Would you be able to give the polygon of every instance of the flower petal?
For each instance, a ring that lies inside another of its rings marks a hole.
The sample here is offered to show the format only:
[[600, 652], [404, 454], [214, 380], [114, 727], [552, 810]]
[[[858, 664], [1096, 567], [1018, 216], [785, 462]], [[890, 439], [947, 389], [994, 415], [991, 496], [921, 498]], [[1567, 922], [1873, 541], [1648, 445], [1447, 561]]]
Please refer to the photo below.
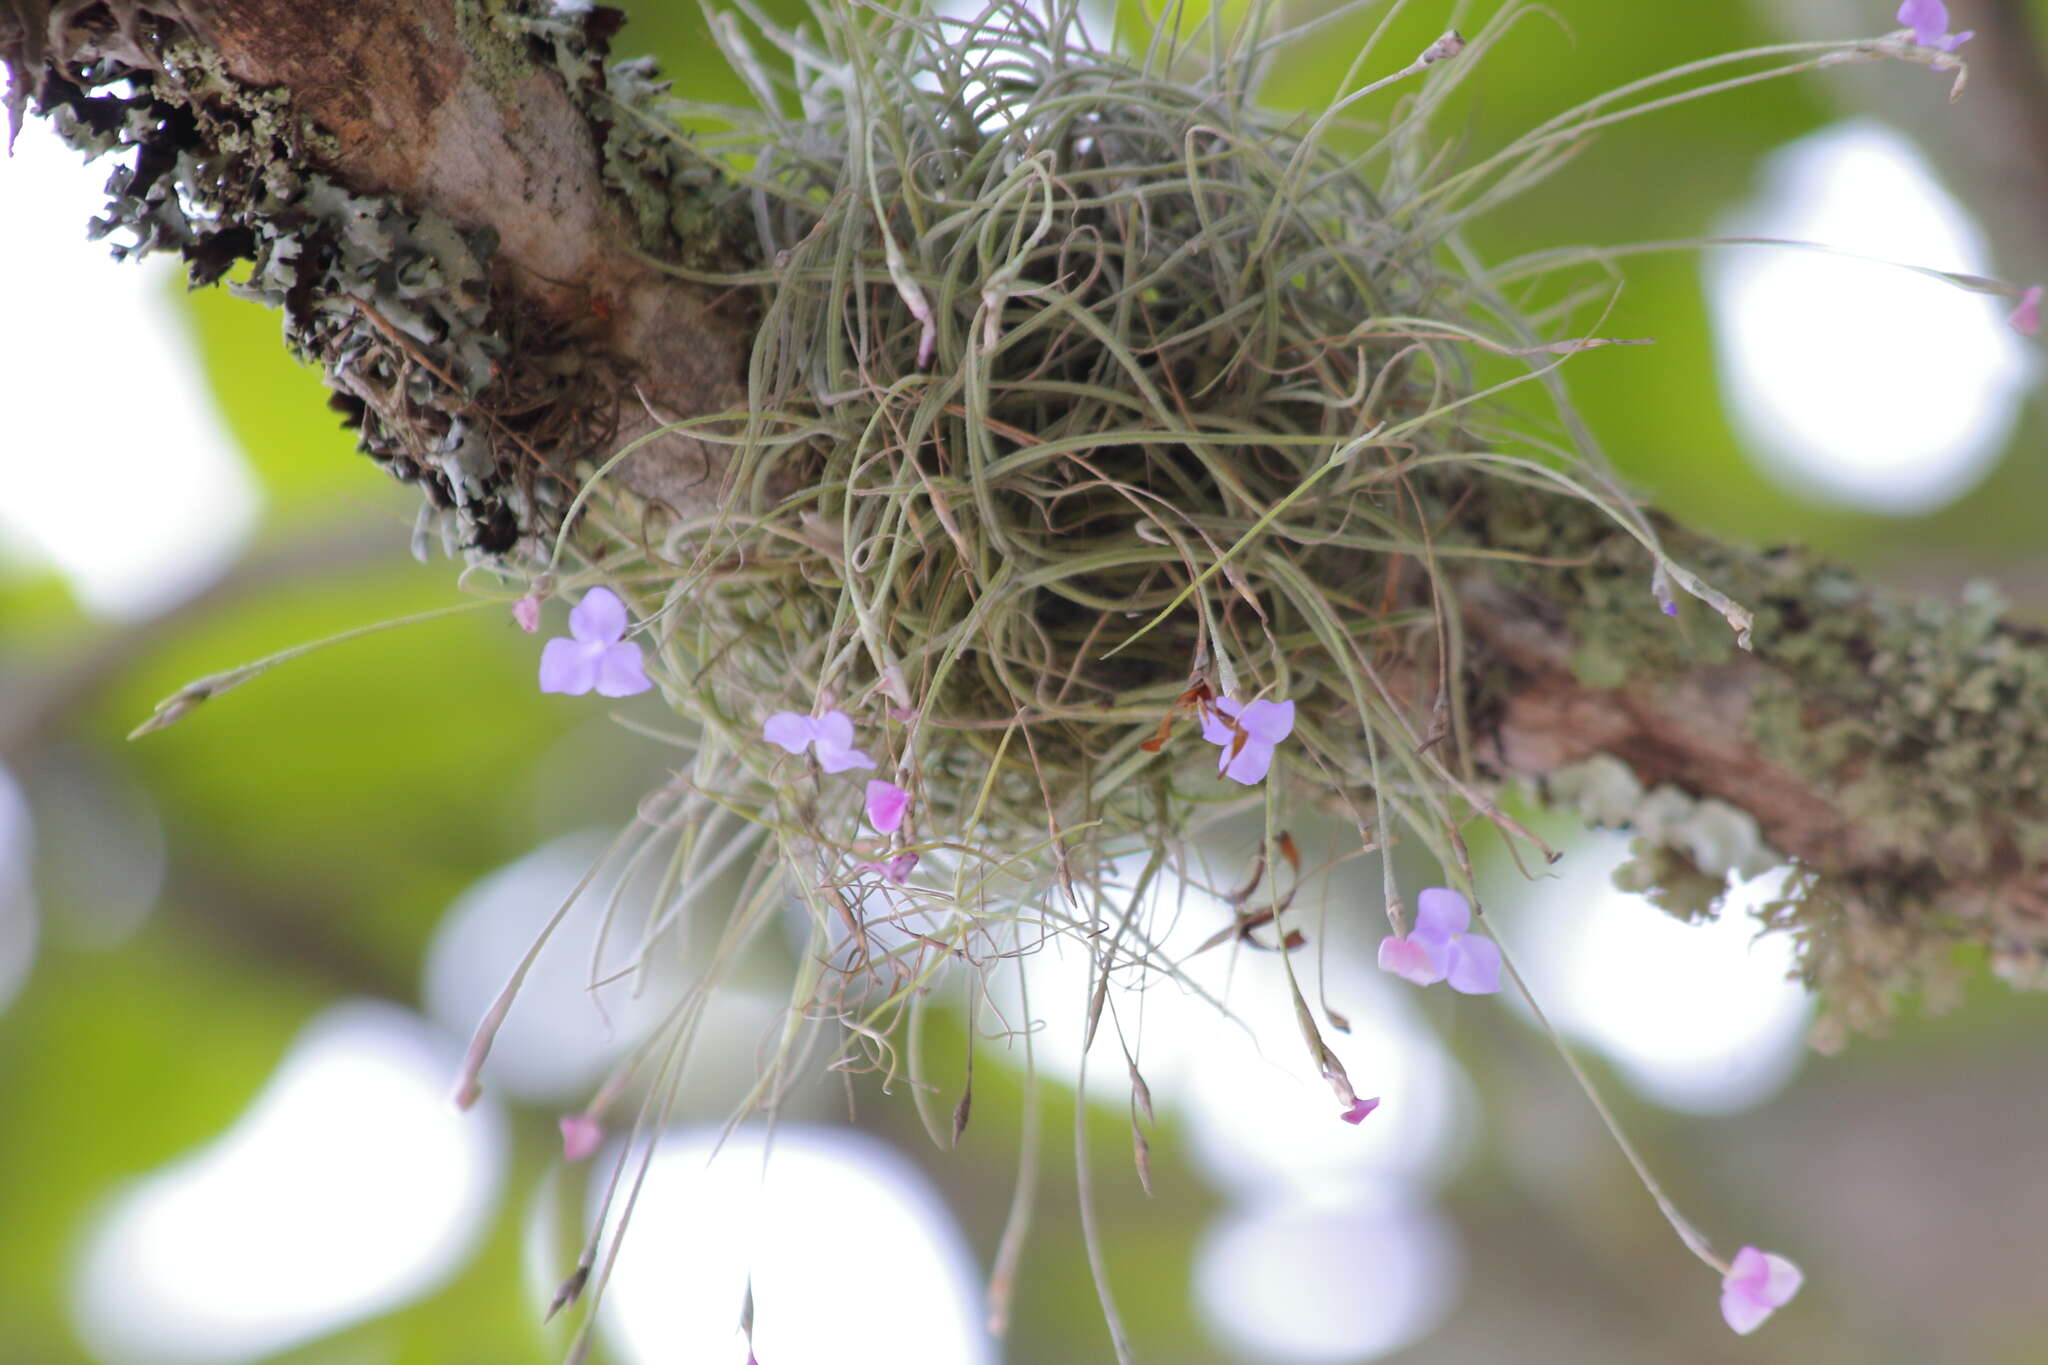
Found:
[[1949, 19], [1947, 8], [1943, 0], [1903, 0], [1896, 13], [1896, 21], [1910, 29], [1915, 43], [1925, 46], [1935, 46], [1947, 30]]
[[830, 748], [822, 738], [817, 745], [816, 752], [823, 772], [833, 774], [856, 768], [872, 770], [878, 766], [874, 760], [861, 750], [848, 748]]
[[866, 783], [865, 804], [867, 818], [873, 827], [882, 833], [894, 833], [901, 825], [910, 802], [910, 793], [893, 783], [885, 780], [871, 780]]
[[594, 1153], [603, 1140], [603, 1128], [596, 1119], [586, 1114], [563, 1115], [558, 1122], [562, 1138], [564, 1160], [571, 1163], [581, 1162]]
[[2008, 316], [2006, 322], [2019, 334], [2030, 337], [2037, 335], [2040, 329], [2040, 307], [2043, 291], [2042, 286], [2036, 285], [2027, 288], [2023, 293], [2019, 303]]
[[1770, 1268], [1764, 1253], [1752, 1246], [1744, 1245], [1732, 1259], [1729, 1270], [1724, 1277], [1724, 1285], [1732, 1285], [1750, 1294], [1757, 1294], [1767, 1285]]
[[1793, 1263], [1786, 1258], [1766, 1252], [1765, 1258], [1770, 1267], [1769, 1281], [1763, 1296], [1776, 1306], [1783, 1306], [1796, 1296], [1803, 1283], [1803, 1272]]
[[1260, 700], [1248, 704], [1238, 718], [1240, 726], [1255, 740], [1270, 746], [1276, 745], [1290, 735], [1295, 722], [1295, 703], [1291, 700], [1279, 703]]
[[899, 885], [904, 884], [920, 860], [920, 855], [914, 852], [905, 852], [890, 861], [882, 870], [889, 881]]
[[627, 641], [621, 641], [601, 649], [596, 662], [596, 692], [607, 697], [623, 697], [651, 690], [652, 684], [645, 672], [640, 645]]
[[1378, 964], [1380, 968], [1420, 986], [1426, 986], [1444, 979], [1446, 972], [1428, 946], [1409, 937], [1389, 936], [1383, 939], [1378, 951]]
[[542, 692], [580, 695], [589, 692], [595, 684], [597, 673], [596, 649], [568, 638], [553, 638], [545, 644], [539, 667], [539, 688]]
[[853, 768], [875, 769], [876, 763], [863, 752], [853, 748], [854, 729], [851, 720], [844, 712], [834, 709], [815, 720], [816, 752], [822, 769], [827, 773], [837, 773]]
[[571, 634], [580, 642], [610, 644], [623, 638], [628, 624], [625, 606], [609, 588], [591, 588], [571, 612], [569, 620]]
[[1453, 989], [1466, 994], [1491, 994], [1499, 991], [1501, 959], [1498, 946], [1485, 936], [1467, 933], [1456, 936], [1449, 945], [1446, 978]]
[[792, 754], [801, 754], [816, 736], [816, 723], [810, 717], [785, 711], [776, 713], [767, 718], [763, 726], [763, 738]]
[[1950, 16], [1944, 0], [1904, 0], [1897, 10], [1896, 21], [1909, 28], [1914, 42], [1918, 45], [1951, 52], [1974, 35], [1972, 31], [1956, 34], [1947, 33]]
[[1234, 740], [1238, 730], [1230, 721], [1237, 717], [1242, 708], [1239, 704], [1226, 697], [1218, 697], [1210, 704], [1199, 708], [1203, 740], [1227, 748]]
[[1722, 1314], [1727, 1325], [1737, 1334], [1746, 1335], [1752, 1332], [1772, 1314], [1774, 1308], [1751, 1297], [1736, 1287], [1724, 1286], [1720, 1303]]
[[541, 601], [539, 597], [530, 594], [517, 600], [512, 604], [511, 613], [515, 622], [525, 633], [532, 634], [538, 631], [541, 618]]
[[1422, 890], [1418, 896], [1414, 935], [1425, 940], [1443, 941], [1451, 935], [1465, 932], [1469, 927], [1471, 915], [1469, 904], [1461, 894], [1447, 888], [1435, 887]]
[[1784, 1257], [1760, 1251], [1752, 1246], [1744, 1246], [1736, 1254], [1724, 1279], [1721, 1306], [1724, 1319], [1735, 1332], [1746, 1335], [1766, 1320], [1775, 1309], [1789, 1302], [1803, 1284], [1803, 1275], [1796, 1265]]
[[1747, 1293], [1770, 1307], [1782, 1306], [1794, 1297], [1803, 1283], [1803, 1274], [1796, 1265], [1784, 1257], [1745, 1246], [1737, 1255], [1731, 1266], [1730, 1282], [1736, 1284]]
[[849, 717], [842, 711], [834, 709], [827, 712], [815, 721], [815, 734], [821, 747], [843, 750], [852, 748], [854, 737], [854, 727]]
[[1274, 746], [1249, 736], [1235, 755], [1231, 757], [1229, 749], [1224, 749], [1225, 761], [1222, 771], [1224, 776], [1244, 785], [1255, 785], [1266, 776], [1274, 754]]
[[1359, 1124], [1381, 1104], [1379, 1097], [1356, 1099], [1349, 1109], [1343, 1112], [1340, 1116], [1346, 1123]]

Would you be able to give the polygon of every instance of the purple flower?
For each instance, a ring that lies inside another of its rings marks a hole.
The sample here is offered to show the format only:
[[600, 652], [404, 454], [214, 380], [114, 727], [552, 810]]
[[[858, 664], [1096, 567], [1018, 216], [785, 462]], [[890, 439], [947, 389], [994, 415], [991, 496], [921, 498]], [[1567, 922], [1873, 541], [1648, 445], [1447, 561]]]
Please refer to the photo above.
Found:
[[886, 863], [878, 862], [868, 862], [861, 864], [861, 869], [883, 875], [891, 884], [904, 885], [920, 860], [916, 852], [904, 852]]
[[515, 622], [525, 633], [532, 634], [537, 632], [541, 617], [541, 599], [536, 595], [529, 594], [515, 601], [510, 610]]
[[1258, 700], [1244, 705], [1221, 696], [1201, 715], [1203, 739], [1222, 748], [1218, 770], [1226, 777], [1243, 785], [1255, 785], [1267, 775], [1276, 745], [1291, 734], [1295, 717], [1295, 703]]
[[1500, 951], [1490, 939], [1467, 933], [1472, 913], [1464, 896], [1446, 888], [1429, 888], [1419, 893], [1416, 923], [1408, 936], [1389, 936], [1381, 942], [1378, 955], [1379, 967], [1421, 986], [1447, 980], [1454, 990], [1468, 994], [1487, 994], [1499, 991]]
[[1751, 1246], [1744, 1246], [1735, 1256], [1723, 1281], [1721, 1311], [1729, 1327], [1738, 1334], [1746, 1335], [1762, 1324], [1775, 1309], [1786, 1304], [1796, 1295], [1803, 1281], [1803, 1274], [1791, 1261], [1774, 1254], [1762, 1252]]
[[836, 709], [820, 717], [810, 717], [791, 712], [778, 712], [769, 717], [763, 727], [764, 738], [792, 754], [802, 754], [807, 746], [814, 746], [819, 763], [826, 773], [837, 773], [852, 768], [874, 769], [877, 765], [868, 755], [853, 747], [853, 727], [849, 717]]
[[1676, 617], [1679, 611], [1667, 570], [1660, 563], [1653, 573], [1652, 580], [1653, 595], [1666, 615]]
[[2037, 335], [2040, 328], [2040, 307], [2043, 291], [2042, 286], [2036, 285], [2027, 288], [2023, 293], [2019, 303], [2005, 320], [2019, 334], [2030, 337]]
[[575, 1114], [562, 1116], [559, 1123], [562, 1139], [564, 1160], [570, 1163], [580, 1163], [594, 1153], [603, 1140], [603, 1129], [597, 1119], [587, 1114]]
[[883, 780], [871, 780], [866, 784], [865, 805], [867, 818], [874, 828], [883, 833], [894, 833], [901, 825], [910, 802], [909, 793], [893, 783]]
[[1350, 1108], [1341, 1114], [1343, 1121], [1355, 1125], [1359, 1124], [1381, 1104], [1379, 1097], [1355, 1099]]
[[544, 648], [539, 671], [539, 687], [544, 692], [582, 695], [593, 690], [606, 697], [621, 697], [644, 692], [653, 686], [645, 674], [639, 645], [623, 640], [628, 623], [624, 604], [607, 588], [590, 589], [569, 615], [571, 638], [552, 638]]
[[1949, 12], [1943, 0], [1904, 0], [1897, 10], [1896, 21], [1911, 30], [1912, 39], [1917, 45], [1951, 52], [1973, 36], [1973, 31], [1956, 34], [1948, 34]]

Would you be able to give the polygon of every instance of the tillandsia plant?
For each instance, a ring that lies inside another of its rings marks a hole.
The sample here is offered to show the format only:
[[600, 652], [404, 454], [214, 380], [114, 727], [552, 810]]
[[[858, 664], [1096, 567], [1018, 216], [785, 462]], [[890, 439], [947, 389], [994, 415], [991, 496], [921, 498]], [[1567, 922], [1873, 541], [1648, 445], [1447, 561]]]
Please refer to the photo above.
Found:
[[[652, 877], [637, 924], [646, 967], [697, 924], [665, 1019], [561, 1130], [572, 1163], [623, 1131], [608, 1199], [554, 1310], [601, 1296], [650, 1143], [664, 1126], [714, 993], [752, 943], [800, 916], [807, 937], [777, 1040], [742, 1111], [766, 1116], [821, 1066], [905, 1079], [936, 1140], [958, 1141], [970, 1107], [939, 1117], [918, 1039], [935, 1001], [960, 1001], [983, 1036], [1029, 1031], [990, 1003], [1003, 977], [1057, 938], [1087, 958], [1086, 1034], [1116, 1029], [1121, 999], [1183, 970], [1162, 947], [1157, 888], [1207, 883], [1200, 841], [1228, 819], [1258, 826], [1251, 875], [1215, 892], [1237, 916], [1212, 942], [1277, 946], [1304, 1047], [1349, 1123], [1394, 1100], [1343, 1065], [1343, 1023], [1296, 981], [1310, 953], [1376, 948], [1386, 971], [1472, 996], [1525, 988], [1484, 917], [1468, 843], [1489, 828], [1531, 867], [1556, 855], [1499, 806], [1516, 775], [1541, 775], [1543, 797], [1649, 835], [1633, 874], [1678, 914], [1711, 914], [1730, 876], [1798, 863], [1771, 923], [1797, 935], [1805, 974], [1851, 1022], [1870, 1022], [1960, 934], [1998, 944], [2020, 978], [2038, 974], [2042, 933], [2020, 909], [1944, 935], [1878, 898], [1903, 867], [2039, 869], [2039, 795], [2018, 778], [1969, 790], [2010, 819], [1967, 848], [1937, 836], [1957, 811], [1915, 807], [1869, 860], [1788, 838], [1812, 812], [1756, 811], [1695, 791], [1649, 830], [1643, 779], [1601, 749], [1522, 759], [1534, 680], [1568, 692], [1545, 635], [1607, 629], [1657, 677], [1782, 647], [1789, 680], [1758, 693], [1756, 743], [1818, 788], [1834, 782], [1840, 735], [1810, 734], [1789, 715], [1834, 637], [1786, 624], [1803, 593], [1855, 597], [1827, 572], [1705, 544], [1636, 502], [1569, 407], [1566, 366], [1602, 346], [1615, 259], [1651, 244], [1486, 263], [1462, 235], [1611, 124], [1762, 80], [1844, 63], [1895, 59], [1963, 75], [1941, 5], [1904, 5], [1896, 33], [1730, 54], [1628, 85], [1462, 163], [1441, 144], [1440, 115], [1530, 11], [1510, 3], [1410, 53], [1367, 42], [1335, 102], [1306, 120], [1260, 106], [1261, 72], [1324, 21], [1281, 31], [1281, 7], [1255, 3], [1237, 24], [1170, 13], [1119, 43], [1090, 32], [1076, 3], [995, 3], [973, 17], [823, 0], [800, 31], [742, 7], [712, 25], [754, 101], [736, 109], [671, 98], [643, 67], [603, 67], [609, 13], [501, 4], [464, 41], [512, 66], [539, 52], [602, 139], [601, 191], [631, 206], [637, 239], [574, 306], [641, 339], [711, 319], [746, 345], [728, 374], [695, 354], [647, 371], [588, 359], [558, 316], [505, 303], [492, 253], [538, 252], [544, 226], [497, 232], [182, 143], [129, 175], [109, 221], [185, 254], [203, 278], [250, 259], [241, 289], [284, 303], [294, 344], [329, 367], [373, 453], [428, 489], [431, 530], [470, 562], [464, 581], [532, 632], [559, 600], [569, 625], [535, 660], [542, 690], [623, 698], [651, 690], [675, 715], [673, 772], [609, 856]], [[8, 55], [17, 79], [63, 52], [33, 99], [85, 145], [163, 147], [171, 129], [240, 130], [244, 151], [307, 136], [193, 39], [182, 4], [34, 7]], [[1798, 1269], [1750, 1246], [1724, 1259], [1676, 1212], [1616, 1127], [1615, 1136], [1686, 1244], [1721, 1274], [1727, 1323], [1747, 1333], [1798, 1289]], [[2039, 700], [2048, 668], [1985, 615], [1955, 624], [2000, 689]], [[1298, 902], [1338, 862], [1381, 855], [1382, 896], [1306, 932]], [[1908, 662], [1926, 637], [1910, 614], [1857, 597], [1850, 624]], [[458, 1090], [465, 1104], [488, 1082], [491, 1036], [516, 1002], [523, 966], [480, 1028]], [[273, 659], [196, 683], [166, 703], [149, 730], [272, 665]], [[2013, 297], [2030, 328], [2039, 291], [1951, 275], [1958, 286]], [[1985, 731], [1979, 747], [2005, 755], [2029, 736]], [[1120, 1359], [1131, 1354], [1094, 1256]], [[1131, 1053], [1135, 1109], [1151, 1103]]]

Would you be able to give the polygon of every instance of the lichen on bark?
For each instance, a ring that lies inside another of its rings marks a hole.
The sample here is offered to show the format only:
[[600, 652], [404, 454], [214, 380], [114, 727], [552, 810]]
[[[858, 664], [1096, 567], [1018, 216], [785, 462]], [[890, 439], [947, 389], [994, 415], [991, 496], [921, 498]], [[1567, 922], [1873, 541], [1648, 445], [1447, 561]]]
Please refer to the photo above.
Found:
[[[574, 491], [577, 465], [604, 459], [617, 440], [651, 425], [633, 391], [674, 389], [675, 379], [619, 334], [679, 313], [674, 295], [690, 292], [630, 255], [642, 251], [694, 266], [738, 264], [734, 213], [709, 168], [679, 152], [680, 137], [652, 131], [629, 112], [660, 89], [638, 64], [611, 75], [604, 61], [616, 11], [558, 12], [547, 4], [464, 1], [439, 22], [431, 4], [412, 16], [424, 31], [445, 29], [461, 48], [402, 90], [394, 73], [361, 72], [360, 84], [391, 78], [394, 108], [361, 107], [360, 91], [250, 83], [235, 72], [252, 64], [297, 73], [311, 60], [296, 50], [229, 53], [208, 40], [255, 16], [226, 5], [190, 17], [177, 2], [55, 6], [22, 2], [23, 12], [0, 19], [0, 53], [10, 68], [12, 103], [34, 108], [87, 157], [122, 154], [93, 236], [114, 235], [116, 255], [178, 252], [195, 287], [217, 282], [283, 310], [287, 345], [326, 371], [336, 406], [374, 460], [423, 491], [450, 551], [496, 557], [556, 523]], [[552, 185], [567, 227], [549, 240], [551, 205], [505, 210], [510, 227], [474, 211], [490, 189], [470, 184], [447, 196], [407, 195], [381, 181], [434, 180], [433, 158], [467, 159], [490, 130], [455, 133], [471, 81], [497, 98], [506, 129], [537, 121], [533, 104], [553, 99], [552, 122], [577, 136], [514, 162]], [[697, 378], [721, 363], [716, 345], [669, 364]], [[408, 168], [382, 144], [402, 125], [421, 165]], [[639, 491], [659, 499], [667, 484], [657, 476]], [[724, 362], [723, 385], [737, 383], [737, 362]]]
[[[277, 0], [194, 6], [172, 0], [12, 1], [0, 24], [16, 105], [33, 100], [84, 150], [132, 149], [136, 164], [117, 173], [105, 222], [125, 250], [178, 250], [199, 282], [224, 279], [283, 308], [290, 343], [323, 364], [370, 454], [422, 487], [464, 553], [501, 557], [555, 523], [583, 478], [622, 445], [650, 441], [615, 471], [617, 501], [640, 536], [659, 517], [719, 504], [725, 448], [665, 430], [675, 420], [744, 408], [745, 347], [773, 278], [757, 270], [746, 288], [717, 293], [648, 265], [650, 255], [700, 277], [754, 264], [759, 242], [731, 180], [652, 113], [663, 87], [644, 64], [604, 65], [616, 12], [465, 0], [361, 13], [420, 37], [413, 48], [383, 32], [354, 83], [335, 78], [333, 34], [284, 34]], [[1629, 877], [1679, 914], [1710, 912], [1728, 869], [1748, 869], [1737, 813], [1797, 870], [1768, 917], [1800, 938], [1803, 970], [1848, 1023], [1878, 1023], [1892, 994], [1940, 982], [1957, 943], [1980, 945], [2012, 980], [2040, 984], [2048, 932], [2048, 828], [2036, 756], [2048, 750], [2048, 647], [1979, 594], [1954, 607], [1894, 602], [1795, 552], [1745, 552], [1646, 518], [1671, 556], [1754, 611], [1754, 657], [1709, 610], [1686, 604], [1675, 621], [1655, 610], [1642, 540], [1623, 525], [1638, 514], [1486, 478], [1437, 488], [1416, 476], [1447, 539], [1479, 551], [1454, 578], [1470, 753], [1478, 779], [1552, 778], [1552, 798], [1583, 802], [1575, 767], [1601, 754], [1626, 767], [1638, 789], [1621, 818], [1646, 839]], [[359, 22], [338, 7], [322, 23]], [[972, 309], [941, 319], [957, 332]]]
[[[1728, 869], [1703, 865], [1684, 837], [1667, 835], [1648, 789], [1671, 783], [1697, 801], [1722, 801], [1756, 818], [1761, 839], [1792, 862], [1792, 875], [1761, 917], [1797, 940], [1801, 972], [1828, 1009], [1815, 1039], [1833, 1045], [1849, 1030], [1881, 1027], [1900, 996], [1946, 999], [1960, 973], [1959, 946], [1979, 948], [2014, 985], [2048, 985], [2048, 799], [2041, 762], [2048, 753], [2048, 633], [2004, 619], [2005, 604], [1988, 585], [1971, 586], [1957, 603], [1905, 600], [1861, 584], [1846, 570], [1794, 549], [1751, 551], [1666, 527], [1667, 548], [1754, 610], [1754, 657], [1731, 654], [1717, 622], [1690, 611], [1673, 622], [1651, 607], [1641, 573], [1624, 569], [1633, 548], [1580, 505], [1561, 500], [1538, 507], [1496, 507], [1484, 525], [1498, 543], [1542, 538], [1552, 554], [1581, 561], [1556, 572], [1512, 565], [1494, 576], [1475, 621], [1483, 645], [1475, 672], [1475, 711], [1501, 718], [1506, 737], [1493, 750], [1503, 769], [1545, 778], [1547, 794], [1595, 820], [1647, 834], [1618, 878], [1684, 918], [1717, 912]], [[1617, 813], [1611, 773], [1591, 780], [1584, 765], [1596, 752], [1622, 760], [1634, 779], [1625, 800], [1652, 803], [1633, 815]], [[1540, 628], [1506, 613], [1540, 600]]]

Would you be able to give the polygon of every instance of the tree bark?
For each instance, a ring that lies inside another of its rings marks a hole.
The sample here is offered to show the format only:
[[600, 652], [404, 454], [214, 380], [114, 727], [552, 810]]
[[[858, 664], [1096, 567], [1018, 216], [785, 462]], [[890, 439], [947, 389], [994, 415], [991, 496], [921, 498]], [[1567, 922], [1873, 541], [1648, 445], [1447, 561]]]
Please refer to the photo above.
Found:
[[[301, 299], [300, 305], [348, 312], [348, 345], [390, 348], [384, 388], [350, 378], [333, 323], [300, 325], [294, 342], [330, 361], [338, 388], [379, 409], [386, 427], [428, 448], [471, 418], [506, 429], [493, 448], [495, 490], [543, 475], [567, 489], [585, 462], [670, 422], [740, 405], [749, 318], [708, 291], [648, 265], [649, 252], [744, 254], [716, 225], [715, 187], [674, 181], [676, 161], [613, 100], [602, 61], [611, 15], [504, 17], [481, 0], [105, 0], [98, 4], [13, 1], [14, 19], [0, 19], [0, 53], [59, 120], [91, 122], [80, 67], [104, 59], [149, 76], [166, 107], [192, 110], [198, 138], [267, 132], [266, 146], [210, 149], [260, 177], [282, 160], [406, 217], [443, 219], [489, 248], [487, 316], [475, 326], [515, 336], [482, 373], [462, 372], [461, 300], [442, 309], [442, 334], [404, 327], [377, 298]], [[1624, 537], [1596, 517], [1558, 530], [1575, 570], [1505, 571], [1461, 585], [1471, 760], [1483, 775], [1549, 781], [1602, 754], [1626, 764], [1646, 794], [1665, 786], [1748, 813], [1762, 842], [1826, 890], [1779, 915], [1804, 941], [1807, 970], [1859, 1024], [1881, 1017], [1883, 992], [1919, 977], [1959, 939], [1985, 945], [2014, 980], [2040, 981], [2048, 932], [2048, 815], [2038, 767], [2048, 750], [2048, 641], [1977, 602], [1954, 608], [1892, 602], [1794, 554], [1765, 554], [1674, 536], [1673, 555], [1758, 612], [1755, 655], [1737, 653], [1711, 613], [1658, 614]], [[618, 474], [631, 491], [681, 513], [717, 501], [720, 448], [670, 434], [643, 448]], [[532, 392], [580, 411], [556, 421], [499, 395], [540, 359], [575, 366], [588, 382]], [[178, 244], [204, 269], [221, 231], [269, 231], [256, 200], [227, 194], [214, 206], [219, 218]], [[1677, 910], [1703, 909], [1673, 884], [1700, 869], [1698, 849], [1665, 845], [1652, 872]], [[390, 396], [424, 371], [440, 384], [425, 406]], [[606, 436], [540, 449], [519, 434], [539, 429]], [[621, 172], [633, 158], [660, 162], [666, 181]], [[696, 242], [675, 223], [712, 224]], [[650, 220], [647, 195], [668, 196]], [[1484, 524], [1483, 500], [1462, 515]], [[1599, 657], [1628, 660], [1618, 676]]]

